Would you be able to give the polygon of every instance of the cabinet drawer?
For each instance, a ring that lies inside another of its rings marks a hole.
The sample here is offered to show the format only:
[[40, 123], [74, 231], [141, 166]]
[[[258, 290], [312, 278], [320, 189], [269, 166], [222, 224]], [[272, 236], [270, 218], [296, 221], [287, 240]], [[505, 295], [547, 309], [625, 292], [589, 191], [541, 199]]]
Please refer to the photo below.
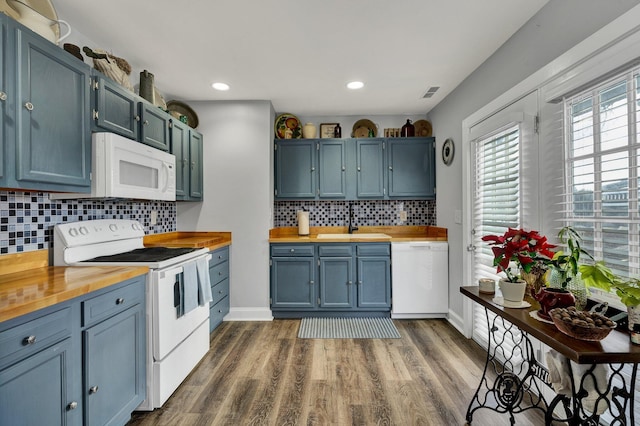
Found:
[[32, 320], [25, 323], [0, 332], [0, 367], [14, 359], [21, 359], [41, 350], [51, 344], [71, 335], [71, 329], [73, 324], [72, 311], [71, 307], [62, 309]]
[[226, 297], [210, 308], [210, 331], [212, 331], [222, 322], [224, 317], [229, 311], [229, 299], [230, 298]]
[[229, 276], [229, 262], [224, 262], [209, 268], [210, 280], [213, 286], [225, 279]]
[[222, 299], [229, 295], [229, 279], [227, 278], [216, 284], [212, 289], [212, 294], [213, 300], [212, 304], [216, 304]]
[[350, 245], [343, 245], [334, 244], [330, 245], [325, 245], [319, 246], [319, 257], [351, 257], [353, 253], [353, 247]]
[[314, 256], [314, 245], [297, 244], [295, 245], [271, 245], [271, 256], [281, 257], [288, 256], [296, 257], [305, 256]]
[[229, 249], [230, 248], [226, 247], [225, 248], [221, 248], [213, 251], [211, 252], [212, 258], [210, 261], [210, 265], [215, 265], [229, 260]]
[[357, 256], [367, 256], [390, 255], [390, 244], [383, 243], [381, 244], [359, 244], [357, 247]]
[[82, 322], [85, 327], [110, 317], [131, 307], [144, 301], [145, 293], [144, 282], [146, 275], [130, 281], [124, 286], [87, 300], [82, 303]]

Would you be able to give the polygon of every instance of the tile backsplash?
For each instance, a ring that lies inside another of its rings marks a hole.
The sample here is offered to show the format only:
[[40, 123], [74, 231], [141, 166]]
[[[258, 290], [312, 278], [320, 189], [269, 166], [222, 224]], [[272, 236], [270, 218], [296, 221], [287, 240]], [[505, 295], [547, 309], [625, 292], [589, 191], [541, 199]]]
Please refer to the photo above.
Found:
[[[145, 227], [145, 234], [152, 234], [175, 231], [177, 227], [176, 202], [129, 200], [49, 200], [49, 193], [0, 190], [0, 254], [15, 253], [52, 248], [53, 226], [59, 223], [112, 218], [137, 220]], [[157, 213], [156, 225], [150, 225], [151, 213], [154, 209]]]
[[[297, 211], [303, 209], [309, 211], [310, 226], [348, 226], [349, 203], [353, 205], [353, 225], [358, 226], [386, 226], [407, 225], [422, 226], [427, 225], [436, 226], [436, 201], [430, 200], [368, 200], [364, 201], [275, 201], [274, 206], [274, 227], [297, 227]], [[407, 221], [400, 220], [400, 211], [405, 211], [407, 215]]]

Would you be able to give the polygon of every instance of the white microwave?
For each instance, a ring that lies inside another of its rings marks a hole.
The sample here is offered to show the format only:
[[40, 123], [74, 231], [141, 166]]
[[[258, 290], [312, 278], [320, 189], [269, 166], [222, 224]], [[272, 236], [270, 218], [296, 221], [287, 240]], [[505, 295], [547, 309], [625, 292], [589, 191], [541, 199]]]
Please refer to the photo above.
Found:
[[175, 201], [175, 188], [176, 184], [175, 165], [175, 156], [168, 153], [113, 133], [92, 133], [92, 162], [91, 193], [50, 193], [50, 199], [122, 198]]

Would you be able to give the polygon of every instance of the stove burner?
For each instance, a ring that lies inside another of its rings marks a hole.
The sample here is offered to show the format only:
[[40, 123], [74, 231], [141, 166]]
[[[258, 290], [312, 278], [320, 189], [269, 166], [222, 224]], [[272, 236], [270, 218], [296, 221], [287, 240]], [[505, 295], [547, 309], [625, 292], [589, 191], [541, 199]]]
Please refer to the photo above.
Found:
[[162, 261], [177, 257], [181, 255], [195, 251], [198, 248], [179, 248], [157, 247], [148, 247], [134, 250], [127, 252], [105, 256], [101, 256], [85, 261], [86, 262], [155, 262]]

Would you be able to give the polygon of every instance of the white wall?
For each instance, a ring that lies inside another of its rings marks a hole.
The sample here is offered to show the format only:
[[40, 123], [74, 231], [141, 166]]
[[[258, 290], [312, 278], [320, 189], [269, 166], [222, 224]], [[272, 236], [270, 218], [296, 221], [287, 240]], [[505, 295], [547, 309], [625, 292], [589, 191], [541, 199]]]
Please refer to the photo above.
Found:
[[460, 151], [466, 147], [461, 146], [463, 120], [532, 74], [575, 45], [636, 5], [640, 4], [639, 0], [621, 0], [605, 2], [598, 0], [551, 0], [528, 22], [428, 114], [434, 128], [438, 153], [445, 138], [451, 137], [456, 143], [456, 157], [449, 167], [445, 166], [438, 157], [436, 174], [438, 184], [437, 205], [437, 225], [448, 228], [450, 257], [449, 273], [450, 317], [454, 323], [460, 321], [463, 315], [463, 299], [459, 291], [460, 286], [474, 284], [462, 282], [462, 261], [465, 250], [463, 246], [462, 224], [454, 222], [455, 210], [462, 210], [462, 170]]
[[232, 231], [232, 244], [230, 248], [230, 301], [231, 309], [225, 320], [268, 320], [272, 318], [269, 306], [269, 254], [268, 237], [272, 222], [273, 194], [273, 110], [270, 101], [226, 101], [222, 102], [188, 102], [198, 115], [200, 124], [197, 130], [204, 134], [204, 201], [196, 203], [186, 202], [177, 202], [178, 230], [225, 231]]

